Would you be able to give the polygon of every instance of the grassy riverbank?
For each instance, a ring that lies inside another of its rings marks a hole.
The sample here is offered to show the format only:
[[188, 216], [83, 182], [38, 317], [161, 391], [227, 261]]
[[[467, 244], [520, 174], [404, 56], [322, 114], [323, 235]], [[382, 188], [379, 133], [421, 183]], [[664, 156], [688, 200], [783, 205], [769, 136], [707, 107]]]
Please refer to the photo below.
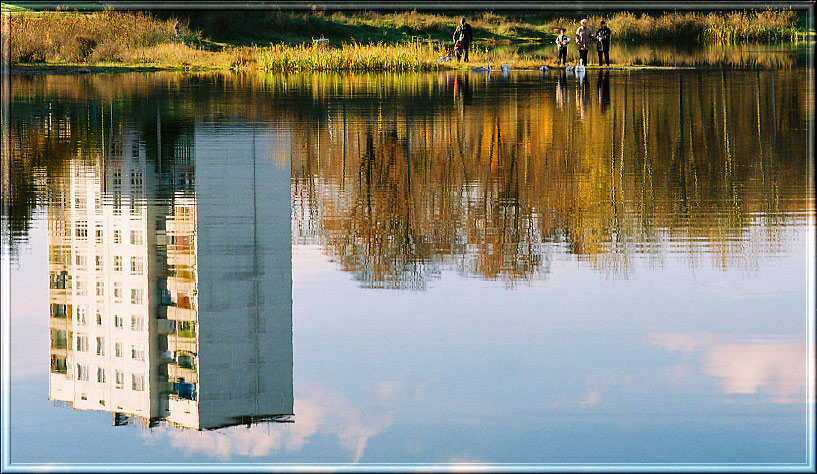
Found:
[[[382, 12], [245, 12], [160, 12], [156, 14], [107, 10], [91, 12], [53, 12], [25, 10], [4, 5], [9, 27], [3, 31], [5, 61], [12, 65], [124, 67], [174, 69], [230, 69], [348, 71], [394, 71], [462, 69], [469, 65], [438, 61], [443, 51], [434, 49], [428, 39], [450, 43], [450, 34], [458, 16], [433, 13], [403, 12], [390, 14]], [[809, 33], [798, 13], [790, 10], [767, 10], [754, 12], [710, 13], [670, 13], [654, 16], [638, 15], [628, 12], [587, 16], [593, 29], [603, 17], [613, 31], [616, 41], [645, 41], [671, 38], [706, 44], [758, 41], [802, 41]], [[516, 52], [496, 53], [490, 47], [503, 42], [551, 42], [557, 27], [575, 30], [579, 17], [501, 14], [481, 12], [469, 17], [475, 31], [475, 42], [471, 54], [471, 65], [484, 65], [491, 56], [497, 68], [503, 61], [517, 70], [555, 63]], [[327, 37], [329, 47], [314, 45], [311, 38]]]

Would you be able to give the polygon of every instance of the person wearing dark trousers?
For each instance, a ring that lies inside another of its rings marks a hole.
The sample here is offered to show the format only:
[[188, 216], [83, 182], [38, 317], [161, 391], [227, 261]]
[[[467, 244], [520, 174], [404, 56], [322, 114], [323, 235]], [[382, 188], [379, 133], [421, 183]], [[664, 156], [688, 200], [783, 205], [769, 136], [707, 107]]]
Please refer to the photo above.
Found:
[[582, 65], [587, 66], [588, 62], [587, 57], [592, 37], [593, 36], [591, 30], [587, 26], [587, 19], [581, 19], [580, 26], [577, 30], [575, 36], [575, 40], [579, 53]]
[[570, 38], [565, 34], [565, 29], [560, 29], [560, 35], [557, 37], [555, 42], [557, 46], [557, 63], [564, 65], [567, 61], [567, 46], [570, 42]]
[[603, 65], [602, 61], [603, 55], [607, 66], [610, 66], [609, 55], [610, 41], [611, 31], [606, 25], [604, 21], [600, 21], [600, 26], [595, 35], [597, 42], [597, 48], [599, 61], [599, 65]]
[[462, 52], [456, 56], [459, 63], [461, 55], [466, 63], [469, 61], [469, 46], [472, 39], [472, 30], [471, 25], [467, 23], [465, 18], [463, 17], [455, 30], [453, 37], [454, 43], [460, 42], [462, 50]]

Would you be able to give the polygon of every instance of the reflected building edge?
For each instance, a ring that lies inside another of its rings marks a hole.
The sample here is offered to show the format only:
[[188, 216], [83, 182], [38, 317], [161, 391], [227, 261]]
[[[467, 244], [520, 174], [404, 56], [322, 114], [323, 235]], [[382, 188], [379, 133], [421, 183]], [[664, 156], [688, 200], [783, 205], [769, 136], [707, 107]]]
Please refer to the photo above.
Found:
[[[214, 128], [201, 127], [173, 136], [172, 156], [150, 155], [149, 146], [135, 132], [109, 135], [102, 157], [94, 164], [73, 159], [65, 176], [50, 178], [48, 212], [50, 349], [49, 399], [82, 410], [112, 411], [114, 425], [135, 423], [151, 427], [163, 422], [176, 427], [203, 430], [263, 421], [292, 422], [293, 408], [292, 352], [291, 247], [288, 167], [273, 164], [258, 151], [280, 137], [267, 137], [251, 128], [231, 134], [229, 147]], [[161, 124], [156, 139], [161, 150]]]

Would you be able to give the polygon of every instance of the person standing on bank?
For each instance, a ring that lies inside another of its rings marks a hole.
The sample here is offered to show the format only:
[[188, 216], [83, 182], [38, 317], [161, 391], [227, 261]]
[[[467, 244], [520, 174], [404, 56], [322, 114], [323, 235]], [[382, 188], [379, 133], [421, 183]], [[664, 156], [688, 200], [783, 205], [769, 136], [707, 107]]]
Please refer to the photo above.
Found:
[[604, 21], [600, 21], [600, 26], [595, 35], [597, 42], [599, 65], [602, 65], [602, 58], [603, 55], [607, 66], [610, 66], [609, 56], [609, 52], [611, 31], [606, 25]]
[[587, 67], [588, 63], [587, 58], [591, 40], [593, 36], [591, 31], [587, 26], [587, 19], [581, 19], [580, 26], [577, 30], [575, 36], [575, 42], [577, 46], [581, 60], [583, 61], [580, 63]]
[[472, 39], [472, 30], [470, 24], [467, 23], [465, 18], [463, 17], [455, 30], [453, 37], [454, 43], [460, 42], [462, 50], [462, 52], [457, 55], [457, 61], [460, 62], [460, 55], [464, 56], [464, 62], [468, 62], [469, 58], [469, 46]]
[[570, 42], [570, 38], [565, 34], [565, 29], [560, 29], [560, 35], [557, 37], [555, 42], [557, 46], [557, 63], [566, 64], [567, 52], [567, 46]]

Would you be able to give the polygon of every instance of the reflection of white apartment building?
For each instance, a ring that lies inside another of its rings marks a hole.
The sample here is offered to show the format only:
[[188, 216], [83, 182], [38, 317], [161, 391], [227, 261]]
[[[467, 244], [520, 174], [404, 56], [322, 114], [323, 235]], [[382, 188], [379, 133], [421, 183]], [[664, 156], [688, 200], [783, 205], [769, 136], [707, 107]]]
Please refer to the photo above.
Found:
[[196, 197], [195, 206], [198, 334], [198, 426], [209, 428], [262, 419], [275, 419], [281, 414], [293, 414], [292, 371], [290, 173], [289, 165], [273, 162], [271, 151], [289, 147], [281, 137], [267, 130], [260, 131], [236, 126], [226, 133], [214, 126], [198, 126], [194, 134]]
[[[159, 414], [158, 391], [153, 389], [158, 382], [151, 368], [158, 356], [150, 339], [151, 314], [156, 310], [149, 278], [154, 261], [150, 249], [155, 246], [155, 207], [147, 206], [144, 197], [151, 189], [151, 177], [145, 175], [145, 156], [134, 143], [123, 143], [118, 136], [118, 142], [110, 144], [104, 170], [73, 159], [68, 168], [68, 174], [52, 185], [54, 199], [49, 207], [49, 244], [51, 264], [51, 355], [50, 398], [71, 403], [76, 408], [127, 412], [145, 419], [155, 418]], [[111, 193], [102, 193], [107, 186]], [[130, 153], [123, 153], [124, 145]]]
[[[285, 420], [292, 412], [291, 249], [289, 195], [289, 168], [266, 160], [262, 148], [271, 144], [249, 132], [234, 132], [228, 147], [215, 133], [197, 133], [188, 145], [175, 148], [172, 159], [165, 158], [159, 166], [146, 157], [145, 144], [125, 135], [121, 146], [112, 140], [105, 161], [90, 167], [73, 160], [63, 182], [52, 183], [49, 210], [51, 371], [48, 398], [66, 402], [76, 409], [113, 411], [115, 425], [136, 421], [150, 426], [161, 420], [186, 428], [206, 429], [261, 420]], [[194, 176], [197, 193], [191, 193]]]

